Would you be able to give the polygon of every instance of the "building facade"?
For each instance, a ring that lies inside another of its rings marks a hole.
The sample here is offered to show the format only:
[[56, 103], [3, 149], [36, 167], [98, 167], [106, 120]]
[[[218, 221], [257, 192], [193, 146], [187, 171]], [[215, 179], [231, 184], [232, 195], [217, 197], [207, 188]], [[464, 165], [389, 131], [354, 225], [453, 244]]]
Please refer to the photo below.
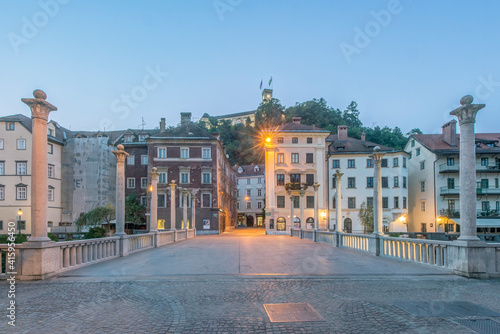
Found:
[[[365, 134], [359, 139], [348, 137], [348, 126], [338, 126], [337, 134], [330, 135], [327, 140], [329, 144], [328, 170], [329, 192], [329, 229], [337, 229], [341, 225], [346, 233], [364, 233], [365, 229], [359, 217], [360, 208], [363, 203], [368, 207], [373, 207], [374, 173], [374, 164], [371, 156], [376, 146], [380, 147], [380, 152], [385, 154], [381, 162], [383, 222], [385, 232], [406, 232], [406, 222], [408, 211], [408, 156], [406, 152], [365, 140]], [[338, 224], [336, 217], [336, 193], [339, 189], [335, 175], [338, 169], [342, 174], [340, 184], [342, 223]]]
[[[312, 229], [316, 227], [326, 229], [327, 225], [325, 204], [327, 199], [325, 141], [330, 132], [313, 126], [301, 125], [301, 117], [295, 117], [292, 122], [280, 126], [276, 132], [268, 134], [265, 139], [265, 166], [266, 176], [265, 180], [266, 190], [265, 194], [266, 202], [266, 234], [289, 234], [291, 228]], [[318, 212], [314, 212], [317, 200]], [[314, 183], [319, 185], [315, 190]]]
[[[410, 137], [404, 150], [410, 154], [409, 165], [409, 230], [415, 232], [457, 232], [460, 222], [460, 193], [459, 175], [460, 157], [460, 136], [457, 132], [456, 121], [452, 120], [442, 126], [442, 134], [417, 134]], [[475, 137], [476, 145], [476, 203], [478, 232], [496, 233], [500, 231], [500, 133], [477, 133]]]
[[237, 173], [237, 192], [238, 202], [237, 206], [238, 212], [238, 226], [255, 227], [264, 227], [265, 213], [264, 209], [265, 205], [265, 171], [264, 164], [236, 166], [234, 168]]

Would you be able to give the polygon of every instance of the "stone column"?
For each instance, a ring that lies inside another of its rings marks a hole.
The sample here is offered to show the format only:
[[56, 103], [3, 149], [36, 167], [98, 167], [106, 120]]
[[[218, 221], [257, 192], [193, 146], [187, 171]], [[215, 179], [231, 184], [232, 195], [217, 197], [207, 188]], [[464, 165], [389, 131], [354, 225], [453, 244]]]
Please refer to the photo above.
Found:
[[195, 213], [196, 199], [196, 195], [194, 189], [191, 194], [192, 198], [192, 206], [191, 223], [191, 228], [194, 229], [195, 227]]
[[334, 175], [336, 179], [336, 192], [335, 196], [336, 202], [336, 231], [341, 232], [343, 232], [342, 209], [341, 200], [342, 199], [341, 190], [341, 178], [344, 174], [345, 173], [340, 173], [340, 169], [337, 169], [335, 174]]
[[290, 231], [293, 227], [294, 229], [294, 197], [296, 197], [292, 194], [290, 195], [291, 205], [291, 220]]
[[150, 173], [151, 177], [151, 185], [152, 189], [151, 193], [150, 214], [150, 232], [157, 232], [158, 228], [157, 227], [158, 223], [157, 214], [157, 210], [158, 196], [157, 192], [158, 176], [159, 174], [156, 167], [153, 167]]
[[381, 162], [383, 157], [386, 153], [380, 153], [380, 147], [377, 145], [374, 149], [374, 153], [370, 156], [373, 160], [374, 166], [374, 230], [373, 234], [379, 235], [383, 235], [383, 225], [382, 221], [383, 219], [382, 196], [381, 170]]
[[31, 178], [31, 233], [30, 242], [51, 242], [47, 235], [48, 182], [47, 129], [47, 125], [49, 113], [58, 109], [54, 106], [46, 101], [47, 96], [42, 90], [36, 90], [33, 92], [34, 98], [24, 98], [20, 100], [30, 107], [32, 116], [32, 155]]
[[116, 157], [117, 161], [116, 191], [116, 231], [115, 236], [121, 236], [126, 235], [124, 231], [125, 211], [125, 159], [129, 154], [124, 151], [124, 146], [120, 144], [117, 147], [119, 151], [113, 151], [113, 153]]
[[171, 190], [171, 211], [170, 215], [171, 225], [171, 229], [176, 229], [176, 215], [175, 196], [175, 191], [176, 185], [174, 180], [172, 180], [170, 184], [169, 183]]
[[183, 229], [187, 229], [188, 221], [187, 223], [188, 201], [188, 195], [189, 193], [187, 189], [183, 189], [182, 193], [183, 199], [184, 197], [183, 204]]
[[304, 218], [304, 206], [305, 208], [304, 197], [305, 192], [304, 190], [300, 190], [300, 213], [301, 225], [301, 229], [302, 229], [306, 228]]
[[481, 240], [477, 237], [476, 192], [476, 178], [475, 155], [475, 131], [474, 126], [477, 112], [481, 109], [485, 107], [485, 104], [472, 104], [473, 100], [472, 96], [468, 95], [459, 100], [462, 106], [450, 112], [450, 115], [454, 115], [458, 118], [460, 129], [460, 171], [459, 175], [460, 185], [460, 221], [461, 235], [457, 240], [474, 241]]
[[313, 186], [314, 188], [315, 193], [314, 204], [314, 214], [315, 230], [318, 230], [319, 223], [318, 204], [318, 189], [320, 185], [319, 186], [318, 182], [315, 182]]

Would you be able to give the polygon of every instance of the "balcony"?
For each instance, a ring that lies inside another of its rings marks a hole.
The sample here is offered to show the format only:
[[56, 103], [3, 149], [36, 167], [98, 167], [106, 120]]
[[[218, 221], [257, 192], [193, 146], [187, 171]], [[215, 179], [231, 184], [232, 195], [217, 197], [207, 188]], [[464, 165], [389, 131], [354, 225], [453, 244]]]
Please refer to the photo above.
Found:
[[458, 186], [456, 186], [453, 188], [449, 188], [446, 186], [444, 186], [440, 188], [440, 195], [445, 196], [449, 195], [448, 196], [452, 195], [454, 196], [458, 196], [460, 192], [460, 190]]
[[483, 188], [479, 187], [477, 188], [476, 189], [476, 193], [478, 196], [487, 195], [500, 195], [500, 188], [493, 188], [491, 187], [487, 188]]
[[[492, 172], [496, 173], [500, 172], [500, 164], [498, 164], [494, 162], [495, 163], [490, 163], [486, 165], [481, 165], [480, 163], [476, 163], [476, 172]], [[458, 162], [457, 162], [453, 165], [449, 165], [445, 163], [439, 165], [439, 172], [442, 173], [458, 173], [459, 171], [460, 166]]]
[[[489, 210], [485, 211], [481, 210], [476, 210], [476, 215], [477, 219], [500, 219], [500, 213], [496, 210]], [[458, 211], [447, 209], [442, 209], [439, 214], [443, 217], [447, 217], [452, 219], [455, 218], [459, 219], [460, 217], [460, 212]]]
[[439, 165], [439, 171], [440, 173], [444, 173], [447, 172], [447, 173], [451, 172], [458, 173], [459, 169], [459, 164], [449, 165], [446, 163], [442, 163], [444, 164]]

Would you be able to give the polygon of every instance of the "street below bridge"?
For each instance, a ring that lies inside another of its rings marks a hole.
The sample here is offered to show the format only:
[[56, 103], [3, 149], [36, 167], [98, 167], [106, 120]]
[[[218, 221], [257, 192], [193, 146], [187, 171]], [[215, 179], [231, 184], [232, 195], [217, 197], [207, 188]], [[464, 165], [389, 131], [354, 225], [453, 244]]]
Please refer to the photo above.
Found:
[[[442, 268], [380, 257], [358, 251], [285, 236], [267, 236], [262, 229], [235, 229], [218, 236], [199, 236], [195, 238], [62, 273], [58, 277], [36, 282], [18, 282], [16, 295], [17, 319], [15, 328], [8, 326], [5, 319], [0, 324], [0, 332], [5, 333], [465, 333], [487, 333], [484, 328], [500, 328], [500, 279], [478, 280], [459, 277]], [[307, 303], [318, 313], [323, 321], [309, 322], [271, 322], [263, 304]], [[7, 283], [1, 282], [0, 290], [3, 295], [7, 292]], [[6, 298], [1, 297], [0, 308], [6, 310]]]

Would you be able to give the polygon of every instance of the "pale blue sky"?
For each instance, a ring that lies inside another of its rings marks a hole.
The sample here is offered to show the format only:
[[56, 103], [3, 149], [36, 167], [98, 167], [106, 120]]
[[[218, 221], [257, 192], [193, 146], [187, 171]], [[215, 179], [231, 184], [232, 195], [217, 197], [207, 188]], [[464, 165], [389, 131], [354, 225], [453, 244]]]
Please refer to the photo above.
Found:
[[[287, 106], [314, 98], [324, 97], [331, 106], [343, 109], [352, 100], [358, 101], [364, 125], [400, 126], [404, 133], [417, 126], [427, 133], [436, 133], [449, 118], [448, 112], [459, 106], [459, 99], [466, 94], [474, 94], [476, 103], [486, 103], [486, 108], [479, 113], [476, 125], [477, 132], [500, 132], [500, 25], [499, 21], [500, 3], [496, 1], [420, 1], [400, 0], [398, 5], [391, 5], [394, 1], [205, 0], [145, 1], [48, 0], [36, 1], [0, 0], [0, 81], [2, 104], [0, 114], [28, 113], [28, 107], [20, 102], [37, 88], [46, 91], [49, 101], [59, 108], [50, 118], [71, 129], [137, 128], [144, 116], [147, 128], [156, 127], [161, 117], [167, 117], [167, 124], [174, 125], [179, 121], [179, 112], [190, 111], [197, 119], [205, 112], [216, 115], [256, 109], [260, 101], [259, 83], [273, 77], [274, 96]], [[377, 24], [373, 12], [392, 10], [391, 18]], [[348, 62], [340, 47], [347, 44], [358, 48]], [[369, 32], [369, 42], [355, 40], [357, 28]], [[161, 74], [154, 80], [148, 72], [160, 70]], [[136, 94], [127, 106], [123, 96]]]

